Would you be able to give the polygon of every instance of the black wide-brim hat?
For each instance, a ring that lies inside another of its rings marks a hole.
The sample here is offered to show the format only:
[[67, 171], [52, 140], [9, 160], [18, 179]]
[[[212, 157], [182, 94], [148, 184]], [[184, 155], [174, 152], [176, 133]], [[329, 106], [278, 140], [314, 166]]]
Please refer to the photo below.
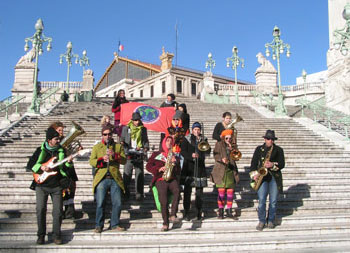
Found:
[[267, 130], [264, 136], [262, 136], [263, 138], [268, 139], [276, 140], [279, 138], [275, 137], [275, 133], [274, 130]]

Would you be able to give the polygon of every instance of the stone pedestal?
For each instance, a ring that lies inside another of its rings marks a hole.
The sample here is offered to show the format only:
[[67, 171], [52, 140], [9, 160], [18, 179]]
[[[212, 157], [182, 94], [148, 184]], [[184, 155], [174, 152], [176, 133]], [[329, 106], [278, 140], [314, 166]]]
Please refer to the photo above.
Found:
[[84, 71], [83, 76], [82, 87], [81, 91], [90, 91], [94, 89], [94, 80], [93, 71], [90, 69], [88, 69]]
[[33, 89], [34, 76], [35, 68], [35, 64], [31, 62], [32, 63], [28, 63], [21, 65], [16, 65], [15, 68], [15, 75], [13, 87], [11, 91], [13, 96], [16, 95], [24, 95], [25, 97], [24, 103], [25, 102], [31, 102]]
[[276, 72], [270, 71], [272, 72], [257, 71], [255, 74], [256, 83], [257, 89], [258, 91], [264, 94], [278, 94], [277, 79], [277, 70]]
[[200, 100], [203, 101], [205, 101], [205, 95], [208, 94], [213, 94], [215, 93], [214, 84], [214, 79], [211, 72], [208, 71], [203, 74], [203, 83], [202, 87], [203, 87], [201, 92], [201, 96]]
[[276, 94], [278, 93], [277, 80], [277, 72], [273, 65], [264, 57], [262, 53], [259, 52], [256, 56], [259, 64], [261, 64], [257, 69], [255, 73], [256, 82], [257, 90], [258, 91], [264, 94]]

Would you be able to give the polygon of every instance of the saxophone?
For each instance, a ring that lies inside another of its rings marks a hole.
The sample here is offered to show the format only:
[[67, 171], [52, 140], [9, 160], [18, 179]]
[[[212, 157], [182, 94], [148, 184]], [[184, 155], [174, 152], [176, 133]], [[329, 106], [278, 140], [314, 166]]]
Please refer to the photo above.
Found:
[[[265, 163], [270, 160], [271, 155], [273, 148], [273, 144], [270, 149], [267, 153], [264, 159], [263, 159], [261, 167], [256, 171], [252, 171], [249, 173], [251, 180], [252, 180], [250, 184], [252, 188], [256, 191], [258, 191], [263, 179], [267, 174], [269, 169], [265, 168]], [[254, 178], [257, 174], [258, 176], [258, 178], [255, 182]]]
[[173, 170], [174, 164], [171, 160], [172, 160], [173, 152], [172, 153], [172, 148], [170, 148], [167, 156], [167, 160], [165, 164], [165, 168], [166, 168], [164, 172], [162, 177], [165, 181], [169, 181], [171, 179]]

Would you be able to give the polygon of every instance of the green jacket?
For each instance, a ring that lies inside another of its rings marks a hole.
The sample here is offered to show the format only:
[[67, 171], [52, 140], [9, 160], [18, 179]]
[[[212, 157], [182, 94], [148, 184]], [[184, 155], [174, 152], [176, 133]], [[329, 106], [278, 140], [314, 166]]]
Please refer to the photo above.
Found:
[[[107, 172], [107, 165], [103, 161], [103, 157], [106, 153], [106, 146], [104, 143], [100, 142], [93, 147], [89, 162], [92, 167], [96, 168], [96, 173], [93, 180], [93, 192], [95, 192], [95, 188], [99, 183], [105, 176]], [[116, 155], [114, 157], [110, 156], [109, 169], [110, 173], [115, 181], [116, 181], [122, 190], [125, 191], [124, 188], [122, 176], [119, 169], [121, 164], [126, 164], [126, 157], [122, 145], [115, 143], [114, 142], [111, 146]]]
[[[50, 151], [46, 149], [45, 144], [47, 142], [43, 142], [41, 146], [37, 148], [33, 155], [30, 159], [32, 164], [34, 164], [31, 168], [31, 170], [35, 173], [36, 173], [40, 172], [41, 166], [47, 162], [53, 157], [57, 157], [55, 163], [60, 161], [64, 159], [66, 156], [64, 148], [60, 146], [54, 151]], [[59, 179], [63, 177], [67, 177], [66, 170], [73, 167], [73, 163], [71, 163], [65, 162], [59, 166], [59, 171], [60, 173], [55, 176], [53, 176], [48, 179], [43, 183], [42, 182], [41, 186], [45, 186], [54, 187], [58, 185], [59, 183], [58, 184]]]

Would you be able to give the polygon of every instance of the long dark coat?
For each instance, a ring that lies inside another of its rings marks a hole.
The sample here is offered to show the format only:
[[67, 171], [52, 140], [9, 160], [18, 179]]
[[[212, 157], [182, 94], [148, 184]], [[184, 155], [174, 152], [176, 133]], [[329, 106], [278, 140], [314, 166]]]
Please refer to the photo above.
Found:
[[[197, 177], [199, 178], [203, 178], [207, 176], [206, 174], [205, 163], [205, 154], [210, 154], [211, 150], [211, 148], [207, 151], [206, 152], [202, 151], [199, 151], [197, 147], [198, 146], [198, 142], [193, 134], [186, 136], [181, 144], [181, 154], [184, 158], [184, 163], [183, 168], [181, 173], [181, 177], [182, 181], [187, 179], [185, 178], [188, 177], [193, 177], [195, 173], [196, 164], [195, 161], [192, 156], [193, 153], [197, 153], [199, 154], [198, 163], [198, 172]], [[207, 138], [204, 139], [207, 141]], [[185, 182], [180, 182], [183, 183]]]
[[[280, 169], [277, 171], [269, 171], [269, 173], [263, 178], [263, 182], [266, 181], [270, 181], [272, 176], [275, 178], [277, 185], [279, 193], [283, 193], [283, 180], [281, 171], [285, 166], [284, 152], [282, 148], [274, 144], [273, 143], [273, 148], [270, 159], [271, 162], [278, 163], [278, 167]], [[256, 148], [253, 156], [251, 162], [250, 170], [253, 171], [258, 169], [262, 166], [262, 162], [263, 158], [265, 158], [267, 153], [270, 149], [271, 148], [266, 148], [265, 144], [264, 144], [257, 147]]]

